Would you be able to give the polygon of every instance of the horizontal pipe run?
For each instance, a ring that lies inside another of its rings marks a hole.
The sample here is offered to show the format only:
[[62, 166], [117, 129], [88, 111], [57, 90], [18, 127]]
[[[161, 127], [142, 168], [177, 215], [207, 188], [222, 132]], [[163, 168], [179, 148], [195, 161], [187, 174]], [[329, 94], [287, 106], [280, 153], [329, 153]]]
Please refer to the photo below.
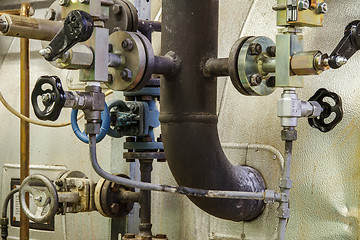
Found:
[[2, 16], [4, 14], [19, 15], [20, 15], [20, 9], [13, 9], [11, 10], [1, 10], [0, 12], [0, 16]]
[[64, 202], [69, 203], [76, 203], [80, 201], [80, 197], [78, 192], [58, 192], [58, 198], [59, 202], [64, 203]]
[[218, 59], [214, 58], [210, 58], [206, 63], [203, 69], [203, 75], [206, 77], [212, 77], [229, 76], [228, 58], [222, 58]]
[[0, 17], [0, 31], [3, 35], [8, 36], [24, 38], [39, 40], [47, 41], [51, 41], [54, 37], [63, 27], [63, 23], [59, 22], [41, 19], [24, 17], [25, 16], [18, 16], [5, 14]]
[[174, 61], [174, 59], [168, 56], [155, 56], [154, 61], [154, 66], [153, 73], [155, 74], [159, 74], [169, 76], [173, 75], [177, 72], [178, 68], [178, 66], [177, 62]]
[[107, 172], [100, 167], [97, 159], [96, 146], [96, 135], [90, 134], [89, 137], [89, 146], [90, 158], [93, 168], [98, 175], [107, 180], [115, 183], [129, 187], [136, 188], [143, 190], [147, 190], [179, 194], [196, 197], [207, 198], [230, 199], [242, 199], [263, 200], [267, 200], [267, 202], [277, 202], [281, 201], [281, 194], [274, 192], [270, 196], [266, 196], [268, 191], [258, 192], [253, 192], [231, 191], [210, 190], [198, 189], [186, 187], [180, 187], [165, 185], [161, 185], [155, 184], [136, 181], [130, 179], [117, 176], [111, 174]]
[[146, 32], [150, 31], [153, 32], [153, 31], [157, 32], [161, 32], [161, 22], [156, 21], [140, 20], [139, 21], [138, 26], [138, 30], [141, 32]]
[[276, 65], [276, 59], [274, 58], [270, 58], [266, 60], [262, 63], [262, 70], [267, 73], [275, 73]]
[[128, 191], [124, 189], [121, 189], [119, 198], [120, 202], [124, 203], [133, 202], [139, 202], [140, 200], [140, 192], [136, 192]]

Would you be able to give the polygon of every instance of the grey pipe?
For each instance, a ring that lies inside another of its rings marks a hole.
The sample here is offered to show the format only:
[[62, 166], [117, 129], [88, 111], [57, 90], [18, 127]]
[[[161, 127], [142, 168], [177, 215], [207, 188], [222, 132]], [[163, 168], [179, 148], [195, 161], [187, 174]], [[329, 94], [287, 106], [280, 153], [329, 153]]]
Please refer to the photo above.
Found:
[[[162, 54], [172, 51], [176, 53], [182, 64], [178, 74], [172, 77], [166, 77], [161, 79], [161, 114], [160, 118], [162, 131], [162, 137], [168, 163], [173, 174], [179, 185], [195, 188], [250, 192], [264, 192], [265, 186], [263, 178], [255, 169], [244, 166], [234, 166], [227, 159], [221, 147], [218, 134], [216, 108], [217, 84], [214, 78], [205, 78], [199, 66], [204, 66], [206, 60], [217, 57], [218, 35], [218, 18], [219, 0], [163, 0], [162, 37]], [[236, 221], [251, 220], [257, 217], [264, 209], [264, 201], [248, 200], [210, 199], [189, 197], [195, 204], [208, 213], [220, 218]], [[237, 129], [240, 135], [241, 129]]]
[[[290, 179], [290, 171], [291, 167], [292, 155], [293, 141], [285, 141], [285, 158], [284, 167], [283, 171], [282, 178], [286, 180]], [[286, 224], [287, 226], [288, 217], [283, 217], [279, 216], [278, 230], [277, 228], [278, 234], [278, 240], [285, 240]], [[279, 212], [287, 211], [289, 208], [289, 202], [287, 201], [283, 201], [285, 202], [280, 202], [279, 208]], [[290, 188], [280, 187], [281, 193], [285, 194], [285, 195], [289, 196], [290, 192]]]
[[[230, 191], [225, 191], [207, 190], [184, 187], [178, 187], [165, 185], [161, 185], [143, 182], [136, 181], [129, 179], [113, 175], [107, 172], [100, 167], [97, 159], [96, 146], [96, 135], [89, 134], [89, 148], [90, 158], [93, 168], [98, 175], [107, 180], [118, 184], [139, 189], [164, 192], [181, 194], [196, 197], [210, 198], [227, 199], [254, 199], [264, 201], [265, 199], [266, 192], [252, 192]], [[279, 201], [281, 197], [277, 192], [272, 196], [267, 196], [266, 199], [270, 202]]]
[[19, 188], [14, 188], [16, 189], [11, 190], [9, 194], [6, 197], [3, 203], [2, 212], [2, 218], [7, 218], [7, 211], [8, 205], [11, 199], [15, 193], [19, 192]]

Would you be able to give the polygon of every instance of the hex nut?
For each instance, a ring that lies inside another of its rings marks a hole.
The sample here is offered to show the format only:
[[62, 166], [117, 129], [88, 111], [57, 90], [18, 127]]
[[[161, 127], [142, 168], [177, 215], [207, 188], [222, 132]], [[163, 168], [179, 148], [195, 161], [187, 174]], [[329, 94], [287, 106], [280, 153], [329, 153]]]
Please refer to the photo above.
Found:
[[110, 209], [111, 213], [115, 214], [119, 213], [120, 208], [119, 204], [115, 203], [112, 203], [110, 207]]
[[284, 141], [296, 141], [297, 139], [297, 130], [293, 129], [294, 130], [288, 129], [286, 130], [282, 130], [281, 133], [281, 139]]
[[270, 58], [271, 57], [276, 57], [276, 46], [269, 46], [266, 50], [266, 51]]
[[88, 134], [99, 134], [100, 132], [100, 124], [92, 123], [86, 123], [85, 126], [85, 132]]
[[69, 2], [69, 0], [59, 0], [59, 5], [62, 6], [67, 6]]
[[253, 55], [258, 55], [262, 53], [262, 46], [258, 43], [252, 43], [250, 46], [250, 54]]
[[45, 14], [45, 19], [47, 20], [51, 20], [51, 21], [55, 20], [56, 15], [56, 11], [54, 9], [50, 8], [48, 9], [47, 10]]
[[262, 82], [262, 77], [258, 74], [253, 74], [250, 78], [250, 82], [251, 86], [259, 86]]
[[114, 4], [112, 9], [114, 14], [121, 15], [123, 11], [122, 5], [121, 7], [119, 4]]
[[321, 4], [320, 2], [317, 6], [317, 12], [320, 14], [324, 14], [328, 11], [328, 7], [327, 3], [323, 2]]
[[127, 39], [123, 40], [121, 45], [124, 50], [126, 51], [130, 51], [134, 48], [134, 44], [132, 40], [130, 39]]
[[120, 77], [124, 80], [127, 81], [131, 81], [131, 80], [133, 76], [131, 75], [133, 75], [131, 70], [127, 68], [126, 68], [120, 73]]
[[310, 4], [309, 0], [299, 0], [298, 3], [298, 7], [300, 11], [303, 11], [309, 9], [310, 5]]
[[314, 101], [310, 101], [310, 103], [313, 107], [313, 112], [311, 117], [314, 117], [312, 118], [320, 116], [323, 110], [321, 106], [318, 102]]

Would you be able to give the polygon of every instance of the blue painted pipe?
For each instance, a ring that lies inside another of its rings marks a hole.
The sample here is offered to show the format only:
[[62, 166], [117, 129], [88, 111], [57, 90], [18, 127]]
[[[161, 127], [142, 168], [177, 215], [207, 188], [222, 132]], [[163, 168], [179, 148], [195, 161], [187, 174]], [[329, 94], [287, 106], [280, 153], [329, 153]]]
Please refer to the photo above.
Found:
[[[103, 112], [102, 110], [101, 117], [102, 122], [101, 126], [100, 133], [96, 135], [96, 141], [97, 143], [101, 141], [106, 135], [109, 129], [110, 125], [110, 115], [108, 107], [106, 103], [105, 104], [105, 108]], [[71, 115], [71, 124], [73, 131], [78, 138], [83, 142], [88, 144], [89, 143], [89, 139], [86, 133], [81, 131], [78, 126], [77, 119], [78, 109], [73, 109]]]

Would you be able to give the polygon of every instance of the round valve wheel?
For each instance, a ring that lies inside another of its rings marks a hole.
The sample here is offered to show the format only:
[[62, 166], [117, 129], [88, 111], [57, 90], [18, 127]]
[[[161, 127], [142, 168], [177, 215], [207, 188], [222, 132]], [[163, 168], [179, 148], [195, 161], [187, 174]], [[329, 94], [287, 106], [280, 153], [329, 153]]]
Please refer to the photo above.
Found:
[[48, 120], [53, 121], [57, 120], [63, 107], [65, 103], [65, 94], [61, 82], [59, 78], [55, 76], [43, 76], [38, 79], [32, 92], [31, 99], [34, 111], [37, 117], [42, 120]]
[[[309, 118], [308, 121], [311, 126], [318, 129], [322, 132], [329, 132], [342, 120], [343, 116], [342, 101], [340, 97], [336, 93], [330, 92], [324, 88], [320, 88], [308, 101], [317, 101], [323, 109], [323, 111], [318, 118]], [[326, 97], [333, 102], [332, 104], [326, 101]]]
[[[50, 221], [55, 215], [58, 209], [58, 197], [56, 189], [52, 182], [46, 177], [42, 175], [32, 175], [25, 178], [22, 183], [20, 187], [19, 193], [20, 203], [22, 209], [27, 217], [31, 220], [37, 223], [45, 223]], [[36, 207], [35, 212], [32, 212], [26, 202], [26, 193], [32, 194], [32, 199], [34, 202]]]

